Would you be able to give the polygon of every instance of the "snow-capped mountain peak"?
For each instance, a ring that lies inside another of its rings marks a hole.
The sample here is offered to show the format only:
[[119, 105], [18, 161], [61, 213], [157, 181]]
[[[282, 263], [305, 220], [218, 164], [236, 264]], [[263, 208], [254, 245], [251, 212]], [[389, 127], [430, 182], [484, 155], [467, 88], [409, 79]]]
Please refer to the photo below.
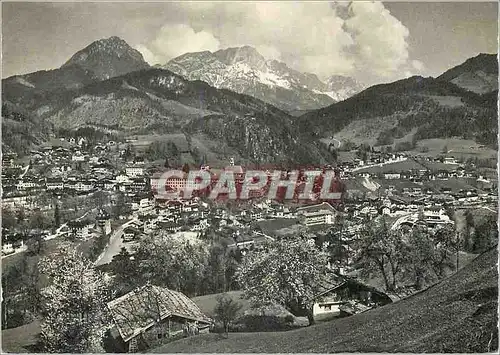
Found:
[[341, 92], [334, 92], [328, 84], [324, 83], [314, 74], [300, 72], [288, 67], [285, 63], [274, 60], [267, 60], [254, 48], [250, 46], [244, 46], [219, 50], [213, 53], [209, 52], [187, 53], [171, 60], [163, 67], [191, 80], [202, 80], [218, 88], [223, 88], [250, 95], [272, 104], [287, 111], [305, 110], [323, 107], [346, 98], [344, 93], [349, 93], [353, 90], [347, 89]]

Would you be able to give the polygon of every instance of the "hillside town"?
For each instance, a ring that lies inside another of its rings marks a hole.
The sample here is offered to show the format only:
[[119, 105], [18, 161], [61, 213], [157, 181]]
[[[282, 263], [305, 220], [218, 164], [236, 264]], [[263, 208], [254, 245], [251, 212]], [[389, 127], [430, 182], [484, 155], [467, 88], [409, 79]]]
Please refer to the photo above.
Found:
[[[480, 168], [448, 156], [434, 158], [413, 156], [403, 153], [392, 154], [376, 152], [371, 153], [366, 158], [338, 163], [339, 174], [345, 188], [340, 211], [335, 205], [325, 209], [321, 203], [315, 206], [313, 201], [306, 202], [318, 211], [304, 213], [298, 203], [271, 201], [263, 194], [250, 194], [250, 199], [228, 209], [217, 203], [196, 198], [187, 200], [166, 200], [155, 192], [162, 172], [169, 168], [153, 166], [141, 156], [132, 153], [130, 145], [113, 141], [101, 142], [91, 146], [84, 137], [70, 138], [62, 137], [31, 152], [29, 159], [20, 160], [13, 154], [4, 154], [2, 164], [3, 209], [15, 214], [21, 211], [26, 215], [41, 213], [47, 220], [51, 219], [56, 205], [77, 218], [68, 218], [63, 228], [57, 225], [59, 235], [63, 236], [77, 233], [78, 238], [86, 239], [97, 234], [97, 209], [112, 213], [118, 201], [124, 204], [115, 218], [136, 221], [127, 231], [133, 231], [134, 237], [127, 233], [127, 239], [139, 238], [141, 234], [162, 230], [199, 234], [211, 226], [219, 229], [247, 227], [261, 221], [293, 222], [307, 226], [317, 225], [326, 230], [334, 221], [337, 214], [347, 214], [360, 220], [371, 219], [381, 215], [395, 220], [395, 225], [415, 223], [422, 215], [429, 228], [448, 223], [454, 223], [449, 211], [455, 209], [479, 208], [497, 211], [497, 187], [496, 176], [482, 176]], [[8, 254], [23, 246], [27, 238], [4, 226], [3, 254]], [[228, 169], [244, 174], [245, 167], [234, 165], [234, 159], [221, 169], [210, 169], [216, 174]], [[184, 188], [189, 177], [185, 176], [168, 182], [174, 188]], [[27, 231], [30, 236], [38, 232], [49, 238], [51, 230], [37, 227]], [[207, 170], [208, 165], [189, 168]]]
[[1, 343], [4, 353], [489, 353], [498, 352], [498, 3], [478, 2], [473, 4], [366, 2], [241, 2], [67, 3], [3, 2], [1, 197], [2, 221]]

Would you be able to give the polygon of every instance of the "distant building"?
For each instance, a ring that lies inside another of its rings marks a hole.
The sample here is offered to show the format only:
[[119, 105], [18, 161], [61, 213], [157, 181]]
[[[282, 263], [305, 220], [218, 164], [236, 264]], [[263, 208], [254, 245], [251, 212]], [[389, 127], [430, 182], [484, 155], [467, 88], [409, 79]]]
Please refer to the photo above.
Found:
[[401, 179], [401, 174], [399, 173], [385, 173], [384, 176], [385, 179]]
[[78, 162], [82, 162], [85, 161], [85, 156], [80, 152], [79, 151], [75, 152], [72, 156], [72, 161]]
[[134, 165], [130, 165], [132, 166], [127, 166], [125, 170], [125, 174], [131, 178], [135, 178], [138, 177], [143, 176], [144, 172], [144, 168], [142, 166]]
[[167, 179], [164, 178], [163, 173], [159, 172], [158, 173], [154, 173], [150, 180], [151, 189], [155, 192], [159, 192], [162, 188], [166, 192], [181, 191], [185, 189], [194, 188], [199, 184], [194, 181], [190, 181], [186, 172], [181, 176], [174, 176]]
[[97, 226], [103, 230], [106, 235], [109, 235], [111, 232], [111, 225], [110, 214], [106, 211], [104, 209], [100, 208], [97, 215], [96, 220]]
[[64, 189], [64, 183], [62, 179], [46, 179], [46, 189], [49, 190], [60, 190]]
[[338, 212], [333, 206], [326, 202], [316, 205], [301, 207], [297, 209], [297, 215], [302, 217], [304, 220], [304, 224], [307, 226], [326, 224], [333, 224], [336, 216]]
[[92, 230], [94, 227], [94, 223], [84, 220], [77, 221], [71, 221], [67, 223], [68, 227], [73, 235], [74, 236], [79, 239], [87, 239], [91, 234]]
[[384, 292], [374, 287], [365, 284], [355, 279], [346, 277], [333, 273], [329, 275], [326, 275], [319, 294], [316, 295], [313, 307], [313, 317], [317, 320], [324, 320], [342, 316], [347, 316], [366, 311], [372, 308], [394, 302], [393, 298]]

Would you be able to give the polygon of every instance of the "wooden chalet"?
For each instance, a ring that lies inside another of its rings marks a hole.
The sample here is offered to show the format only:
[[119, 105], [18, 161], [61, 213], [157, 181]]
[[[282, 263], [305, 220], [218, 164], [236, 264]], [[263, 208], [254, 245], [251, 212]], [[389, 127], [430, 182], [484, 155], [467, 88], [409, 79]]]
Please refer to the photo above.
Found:
[[315, 319], [322, 320], [351, 315], [393, 302], [396, 298], [375, 287], [366, 284], [357, 279], [332, 273], [326, 276], [319, 292], [316, 297], [313, 307], [313, 315]]
[[114, 352], [140, 352], [178, 338], [208, 332], [213, 321], [204, 314], [194, 302], [182, 293], [165, 288], [147, 284], [108, 303], [108, 307], [114, 324], [109, 334], [108, 349]]

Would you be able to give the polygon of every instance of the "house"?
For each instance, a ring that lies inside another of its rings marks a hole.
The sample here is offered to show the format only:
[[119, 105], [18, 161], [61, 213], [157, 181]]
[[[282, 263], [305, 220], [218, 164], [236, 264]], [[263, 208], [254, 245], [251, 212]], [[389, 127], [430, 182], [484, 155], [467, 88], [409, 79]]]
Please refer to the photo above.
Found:
[[130, 226], [123, 230], [123, 235], [122, 237], [123, 241], [127, 242], [135, 240], [141, 233], [141, 232], [142, 231], [137, 228]]
[[133, 181], [125, 174], [118, 174], [115, 179], [116, 183], [123, 184], [130, 183]]
[[60, 189], [60, 190], [64, 189], [64, 183], [62, 179], [53, 178], [55, 179], [46, 178], [46, 189], [49, 190], [55, 190]]
[[139, 208], [139, 213], [144, 215], [147, 214], [152, 213], [154, 209], [154, 202], [148, 198], [144, 198], [140, 200], [139, 203], [138, 210]]
[[23, 190], [30, 189], [34, 188], [38, 186], [38, 184], [36, 181], [32, 180], [20, 180], [17, 184], [17, 189], [19, 190]]
[[385, 179], [401, 179], [401, 174], [399, 173], [385, 173], [384, 176]]
[[110, 180], [106, 179], [108, 180], [104, 180], [104, 186], [103, 186], [105, 190], [114, 190], [116, 185], [116, 183], [114, 181]]
[[305, 225], [308, 226], [326, 224], [333, 224], [338, 211], [334, 207], [326, 202], [322, 202], [324, 203], [309, 206], [301, 207], [297, 209], [297, 215], [302, 217]]
[[365, 284], [359, 280], [335, 273], [328, 273], [324, 278], [320, 291], [315, 297], [313, 308], [313, 317], [317, 320], [323, 320], [332, 318], [352, 315], [358, 313], [393, 302], [394, 298], [386, 293], [372, 286]]
[[133, 178], [130, 183], [130, 186], [131, 190], [138, 192], [142, 191], [146, 191], [147, 183], [146, 179], [142, 178]]
[[78, 162], [82, 162], [85, 161], [85, 157], [79, 150], [72, 155], [72, 161]]
[[129, 165], [131, 166], [127, 166], [125, 170], [125, 174], [131, 178], [134, 178], [142, 176], [144, 173], [144, 169], [142, 166], [138, 165]]
[[446, 164], [458, 164], [455, 158], [453, 157], [445, 157], [443, 163]]
[[93, 223], [89, 221], [82, 220], [79, 220], [75, 221], [71, 221], [67, 223], [68, 227], [73, 235], [77, 238], [80, 239], [86, 239], [90, 236], [91, 232], [91, 230], [94, 226], [94, 223]]
[[12, 243], [2, 243], [2, 253], [3, 255], [7, 255], [11, 254], [15, 252], [15, 250]]
[[79, 192], [86, 192], [90, 191], [94, 188], [94, 184], [90, 181], [77, 181], [73, 186], [74, 189]]
[[147, 349], [178, 338], [203, 333], [208, 333], [213, 321], [203, 313], [195, 303], [182, 293], [165, 288], [147, 284], [112, 301], [107, 304], [113, 322], [113, 326], [110, 331], [111, 342], [113, 349], [105, 349], [111, 352], [143, 352]]

